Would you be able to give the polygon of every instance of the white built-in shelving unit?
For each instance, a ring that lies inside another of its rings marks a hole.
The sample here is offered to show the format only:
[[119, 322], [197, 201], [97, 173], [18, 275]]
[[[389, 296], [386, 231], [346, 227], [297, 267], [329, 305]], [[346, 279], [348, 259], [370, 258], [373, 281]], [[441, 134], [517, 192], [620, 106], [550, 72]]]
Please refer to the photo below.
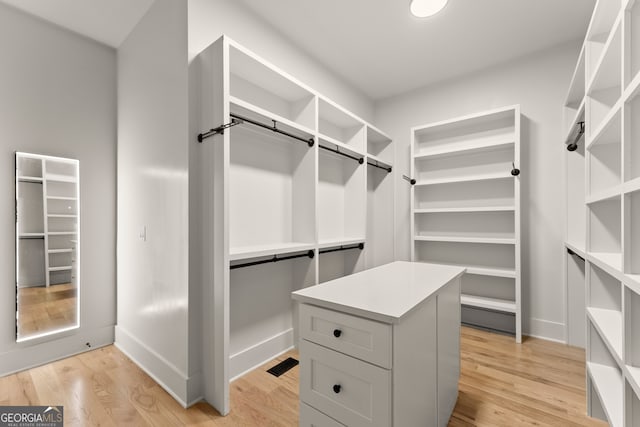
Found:
[[192, 190], [198, 191], [197, 204], [193, 210], [200, 241], [205, 319], [205, 396], [223, 415], [229, 411], [229, 382], [292, 347], [296, 341], [294, 327], [297, 310], [291, 299], [292, 291], [394, 261], [394, 193], [393, 172], [394, 150], [392, 140], [383, 132], [230, 39], [224, 35], [200, 54], [193, 65], [200, 78], [191, 81], [200, 98], [200, 122], [192, 129], [212, 131], [202, 133], [192, 149]]
[[411, 205], [412, 260], [463, 266], [468, 268], [462, 282], [463, 321], [481, 326], [509, 331], [515, 334], [517, 342], [521, 341], [520, 258], [520, 181], [519, 177], [520, 147], [520, 106], [510, 106], [441, 122], [415, 127], [411, 129], [412, 165], [411, 175], [416, 181], [412, 189]]
[[49, 286], [55, 284], [75, 282], [74, 256], [72, 256], [72, 247], [77, 246], [78, 218], [79, 173], [77, 160], [22, 153], [16, 153], [17, 243], [18, 252], [17, 279], [17, 287]]
[[[640, 284], [638, 280], [640, 235], [640, 187], [638, 179], [640, 168], [640, 100], [640, 2], [633, 0], [597, 0], [591, 21], [565, 105], [566, 133], [564, 140], [569, 150], [565, 151], [567, 215], [565, 245], [567, 250], [565, 279], [567, 292], [567, 343], [587, 347], [587, 396], [589, 415], [608, 421], [611, 426], [640, 426], [640, 350], [640, 336], [637, 326], [640, 322]], [[581, 138], [580, 129], [584, 129], [585, 135]]]

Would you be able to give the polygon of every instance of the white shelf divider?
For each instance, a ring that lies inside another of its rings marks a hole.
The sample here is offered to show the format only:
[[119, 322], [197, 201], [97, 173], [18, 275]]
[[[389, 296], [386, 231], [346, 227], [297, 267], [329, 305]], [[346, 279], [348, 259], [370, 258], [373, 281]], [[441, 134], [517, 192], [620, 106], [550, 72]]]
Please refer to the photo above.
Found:
[[461, 297], [461, 301], [462, 305], [473, 307], [486, 309], [503, 312], [515, 314], [516, 310], [516, 305], [515, 301], [502, 300], [502, 299], [484, 297], [468, 295], [463, 294]]

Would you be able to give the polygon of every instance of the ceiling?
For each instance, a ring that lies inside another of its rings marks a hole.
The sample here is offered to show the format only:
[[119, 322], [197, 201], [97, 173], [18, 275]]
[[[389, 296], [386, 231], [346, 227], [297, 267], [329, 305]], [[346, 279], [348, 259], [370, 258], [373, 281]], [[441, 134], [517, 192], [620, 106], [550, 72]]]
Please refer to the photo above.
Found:
[[584, 39], [595, 0], [451, 0], [442, 12], [430, 18], [418, 19], [409, 14], [409, 0], [240, 0], [250, 9], [269, 23], [295, 44], [374, 100], [387, 97], [440, 81], [476, 71], [570, 41]]
[[88, 37], [115, 48], [119, 47], [152, 4], [154, 0], [0, 0], [2, 2], [70, 30]]
[[[573, 40], [583, 40], [595, 0], [451, 0], [442, 12], [430, 18], [419, 19], [410, 16], [408, 0], [223, 0], [242, 3], [248, 13], [255, 14], [304, 51], [372, 99], [381, 99], [440, 81], [467, 74]], [[155, 0], [0, 0], [5, 3], [113, 47], [118, 48]]]

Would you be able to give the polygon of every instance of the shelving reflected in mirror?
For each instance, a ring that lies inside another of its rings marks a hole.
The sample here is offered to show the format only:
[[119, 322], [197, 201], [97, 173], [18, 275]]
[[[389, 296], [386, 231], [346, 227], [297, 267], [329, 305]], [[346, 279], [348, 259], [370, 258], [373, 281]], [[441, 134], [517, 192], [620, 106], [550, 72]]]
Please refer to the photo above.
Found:
[[80, 250], [79, 222], [79, 164], [77, 160], [17, 152], [16, 157], [16, 308], [17, 342], [38, 338], [79, 327], [79, 262]]

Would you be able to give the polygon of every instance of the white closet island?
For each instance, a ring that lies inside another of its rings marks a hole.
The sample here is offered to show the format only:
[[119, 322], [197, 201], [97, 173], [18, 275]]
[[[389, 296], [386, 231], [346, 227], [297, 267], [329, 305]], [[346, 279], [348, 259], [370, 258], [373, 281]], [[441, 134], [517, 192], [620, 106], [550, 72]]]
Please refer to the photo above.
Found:
[[300, 303], [300, 426], [324, 425], [339, 426], [446, 426], [456, 403], [460, 368], [460, 280], [465, 268], [424, 263], [394, 262], [318, 285], [293, 292], [292, 297]]

